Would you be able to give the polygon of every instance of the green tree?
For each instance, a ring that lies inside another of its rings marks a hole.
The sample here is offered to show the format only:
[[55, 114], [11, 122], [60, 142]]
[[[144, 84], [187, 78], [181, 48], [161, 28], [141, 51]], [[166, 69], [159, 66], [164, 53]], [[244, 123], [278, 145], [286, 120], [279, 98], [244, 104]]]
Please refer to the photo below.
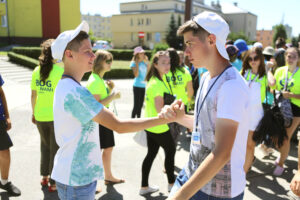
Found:
[[167, 32], [166, 39], [166, 41], [169, 46], [174, 48], [177, 49], [179, 48], [179, 44], [177, 34], [177, 28], [178, 28], [175, 21], [174, 15], [172, 13], [169, 25]]
[[279, 37], [280, 37], [285, 39], [286, 41], [287, 37], [287, 36], [285, 28], [283, 24], [279, 24], [279, 25], [274, 26], [273, 31], [274, 29], [273, 42], [274, 46], [276, 41]]
[[237, 33], [233, 32], [232, 32], [228, 35], [227, 39], [230, 40], [234, 41], [238, 39], [242, 39], [246, 41], [248, 43], [249, 43], [249, 39], [248, 38], [245, 34], [245, 33], [241, 31]]
[[296, 37], [292, 37], [291, 41], [292, 45], [293, 46], [298, 48], [298, 38]]

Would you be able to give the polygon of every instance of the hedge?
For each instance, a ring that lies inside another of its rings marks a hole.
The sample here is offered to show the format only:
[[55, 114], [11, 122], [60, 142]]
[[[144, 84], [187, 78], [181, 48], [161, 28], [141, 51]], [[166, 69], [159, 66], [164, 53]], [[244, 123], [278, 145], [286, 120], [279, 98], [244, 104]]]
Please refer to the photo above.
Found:
[[32, 58], [19, 54], [12, 52], [8, 52], [8, 56], [10, 61], [18, 64], [22, 65], [31, 69], [34, 69], [37, 65], [38, 67], [39, 63], [38, 60]]
[[[23, 55], [36, 59], [40, 56], [41, 52], [41, 48], [39, 47], [15, 47], [11, 50], [15, 53]], [[133, 50], [129, 49], [130, 50], [118, 49], [112, 49], [107, 51], [111, 52], [115, 60], [131, 60], [133, 56]], [[147, 50], [145, 52], [149, 59], [151, 58], [152, 52], [153, 51]]]
[[[31, 58], [27, 56], [21, 55], [13, 52], [9, 52], [8, 54], [9, 60], [15, 63], [22, 65], [31, 69], [34, 69], [37, 65], [38, 67], [39, 63], [38, 60]], [[111, 69], [111, 71], [107, 72], [104, 77], [106, 79], [118, 79], [133, 78], [134, 76], [132, 71], [129, 67], [128, 69]], [[90, 72], [85, 74], [82, 80], [87, 80], [90, 74]]]

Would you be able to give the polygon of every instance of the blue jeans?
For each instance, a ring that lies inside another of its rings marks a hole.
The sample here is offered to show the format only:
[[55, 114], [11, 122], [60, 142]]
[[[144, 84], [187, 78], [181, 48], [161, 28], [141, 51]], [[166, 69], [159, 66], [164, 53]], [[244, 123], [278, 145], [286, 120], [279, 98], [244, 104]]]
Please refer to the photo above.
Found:
[[96, 189], [97, 181], [95, 181], [87, 185], [81, 186], [71, 186], [56, 182], [56, 185], [58, 193], [60, 200], [94, 200], [95, 198], [95, 193]]
[[[195, 195], [190, 198], [190, 200], [243, 200], [244, 192], [243, 192], [239, 195], [233, 198], [219, 198], [212, 196], [206, 194], [199, 190]], [[186, 174], [184, 169], [183, 168], [177, 177], [170, 193], [169, 196], [170, 197], [174, 196], [175, 193], [180, 189], [182, 185], [188, 181], [188, 178]]]

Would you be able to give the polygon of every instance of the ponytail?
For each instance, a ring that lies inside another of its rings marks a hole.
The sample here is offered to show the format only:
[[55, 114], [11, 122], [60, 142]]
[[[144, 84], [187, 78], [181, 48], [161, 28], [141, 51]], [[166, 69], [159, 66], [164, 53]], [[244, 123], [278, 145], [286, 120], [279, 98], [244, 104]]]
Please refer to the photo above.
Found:
[[41, 44], [41, 54], [39, 57], [40, 73], [40, 77], [41, 81], [45, 81], [48, 78], [51, 71], [53, 67], [53, 63], [52, 61], [53, 59], [51, 49], [51, 45], [54, 40], [55, 39], [49, 39], [45, 41]]

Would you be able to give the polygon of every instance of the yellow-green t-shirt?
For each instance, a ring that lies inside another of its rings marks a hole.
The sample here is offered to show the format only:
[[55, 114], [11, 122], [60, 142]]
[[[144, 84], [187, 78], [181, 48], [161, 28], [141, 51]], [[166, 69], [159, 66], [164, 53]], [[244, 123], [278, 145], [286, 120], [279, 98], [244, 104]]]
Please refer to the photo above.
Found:
[[[96, 95], [100, 95], [100, 100], [102, 100], [108, 97], [109, 95], [109, 91], [108, 87], [105, 83], [103, 79], [97, 74], [93, 73], [90, 74], [86, 87], [91, 93], [91, 94]], [[108, 105], [106, 105], [104, 106], [109, 107], [109, 103]]]
[[41, 81], [40, 78], [40, 66], [37, 66], [33, 72], [32, 77], [31, 85], [31, 89], [36, 91], [37, 95], [36, 104], [35, 103], [34, 113], [35, 119], [38, 121], [46, 122], [47, 121], [53, 121], [53, 101], [55, 89], [57, 85], [57, 84], [61, 78], [64, 71], [64, 69], [59, 66], [53, 63], [53, 67], [48, 77], [45, 81]]
[[[169, 73], [164, 76], [165, 80], [165, 81], [169, 83], [172, 89], [173, 95], [176, 95], [176, 99], [181, 99], [184, 104], [187, 105], [188, 101], [188, 97], [186, 89], [187, 83], [190, 81], [192, 81], [192, 78], [189, 72], [186, 68], [182, 68], [183, 72], [181, 70], [177, 69], [174, 74], [174, 77], [171, 71], [169, 71]], [[173, 81], [175, 78], [175, 82]]]
[[[152, 117], [156, 117], [158, 114], [156, 110], [155, 103], [155, 97], [161, 96], [162, 97], [163, 97], [165, 92], [168, 93], [170, 93], [166, 83], [164, 85], [164, 82], [153, 76], [150, 79], [147, 83], [146, 88], [145, 107], [145, 117], [148, 118]], [[161, 125], [146, 129], [147, 131], [158, 134], [161, 133], [165, 132], [169, 130], [169, 128], [167, 124], [162, 124], [164, 125]]]
[[[294, 94], [300, 94], [300, 68], [298, 68], [298, 70], [293, 76], [291, 80], [288, 79], [290, 79], [293, 73], [288, 71], [288, 76], [287, 80], [289, 80], [290, 81], [288, 83], [287, 90]], [[283, 90], [286, 80], [286, 73], [288, 69], [288, 66], [283, 66], [285, 67], [281, 67], [276, 70], [274, 76], [276, 80], [276, 88], [274, 87], [271, 88], [281, 91], [279, 90]], [[300, 99], [292, 98], [290, 98], [291, 102], [292, 103], [300, 107]]]
[[261, 98], [261, 102], [263, 103], [266, 97], [266, 93], [267, 81], [266, 75], [263, 75], [265, 76], [259, 78], [259, 75], [254, 74], [250, 73], [250, 71], [251, 70], [249, 70], [245, 72], [244, 77], [247, 81], [250, 81], [250, 74], [251, 74], [251, 80], [252, 80], [260, 84]]

